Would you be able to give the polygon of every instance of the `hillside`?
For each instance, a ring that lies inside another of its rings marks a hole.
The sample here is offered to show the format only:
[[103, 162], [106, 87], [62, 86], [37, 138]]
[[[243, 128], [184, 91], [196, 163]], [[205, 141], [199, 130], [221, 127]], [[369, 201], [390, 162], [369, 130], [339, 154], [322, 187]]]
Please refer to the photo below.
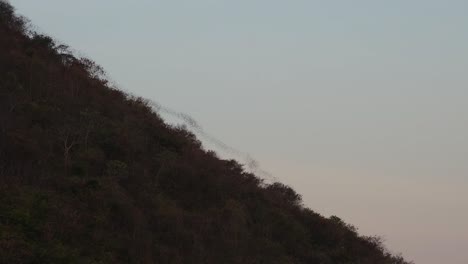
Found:
[[90, 60], [75, 57], [66, 46], [56, 44], [52, 38], [30, 31], [25, 20], [15, 15], [13, 8], [0, 0], [0, 263], [159, 263], [164, 264], [191, 263], [285, 264], [289, 263], [346, 264], [406, 264], [405, 260], [388, 252], [378, 238], [360, 236], [354, 228], [336, 217], [326, 218], [302, 205], [301, 198], [293, 189], [280, 183], [268, 184], [244, 170], [242, 165], [233, 160], [222, 160], [213, 152], [204, 150], [195, 136], [184, 128], [170, 126], [156, 113], [144, 99], [132, 97], [113, 87], [105, 79], [103, 70]]

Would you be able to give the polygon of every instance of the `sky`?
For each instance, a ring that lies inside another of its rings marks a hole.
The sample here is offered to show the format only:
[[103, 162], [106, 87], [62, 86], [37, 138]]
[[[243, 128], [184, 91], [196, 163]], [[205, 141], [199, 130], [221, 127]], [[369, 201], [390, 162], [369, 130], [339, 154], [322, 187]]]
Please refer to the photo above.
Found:
[[102, 65], [117, 84], [124, 90], [156, 101], [170, 108], [191, 115], [211, 134], [231, 146], [255, 157], [264, 169], [302, 194], [305, 205], [326, 216], [335, 215], [354, 225], [365, 235], [382, 235], [390, 249], [419, 264], [468, 264], [468, 102], [468, 1], [402, 0], [357, 0], [353, 1], [275, 0], [144, 0], [134, 1], [10, 0], [20, 14], [27, 16], [38, 29], [65, 43]]

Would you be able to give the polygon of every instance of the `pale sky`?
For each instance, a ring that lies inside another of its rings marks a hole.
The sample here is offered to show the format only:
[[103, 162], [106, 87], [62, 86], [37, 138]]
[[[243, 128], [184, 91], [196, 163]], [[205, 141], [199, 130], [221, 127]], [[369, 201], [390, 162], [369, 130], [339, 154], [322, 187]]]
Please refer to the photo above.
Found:
[[226, 143], [256, 157], [264, 168], [302, 194], [306, 206], [326, 216], [336, 215], [359, 228], [363, 235], [383, 235], [389, 248], [420, 264], [468, 264], [468, 1], [464, 0], [368, 0], [342, 1], [286, 0], [142, 0], [138, 1], [122, 0], [105, 1], [85, 0], [11, 0], [12, 4], [44, 32], [71, 46], [101, 64], [113, 79], [125, 90], [157, 101], [169, 107], [192, 115], [212, 134]]

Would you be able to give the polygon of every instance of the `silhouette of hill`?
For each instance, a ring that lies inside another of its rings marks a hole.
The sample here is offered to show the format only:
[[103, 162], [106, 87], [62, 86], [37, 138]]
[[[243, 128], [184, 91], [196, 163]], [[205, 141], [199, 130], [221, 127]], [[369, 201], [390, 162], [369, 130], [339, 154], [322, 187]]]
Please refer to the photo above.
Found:
[[8, 3], [0, 1], [0, 263], [175, 263], [195, 263], [284, 264], [289, 263], [346, 264], [408, 264], [402, 257], [390, 254], [377, 237], [361, 237], [354, 228], [335, 217], [326, 218], [303, 206], [299, 195], [291, 188], [280, 183], [267, 184], [253, 174], [248, 172], [237, 161], [220, 159], [214, 152], [204, 150], [195, 136], [184, 128], [167, 125], [146, 100], [128, 95], [109, 84], [102, 69], [89, 59], [75, 57], [65, 45], [58, 45], [52, 38], [31, 31], [24, 19], [18, 17]]

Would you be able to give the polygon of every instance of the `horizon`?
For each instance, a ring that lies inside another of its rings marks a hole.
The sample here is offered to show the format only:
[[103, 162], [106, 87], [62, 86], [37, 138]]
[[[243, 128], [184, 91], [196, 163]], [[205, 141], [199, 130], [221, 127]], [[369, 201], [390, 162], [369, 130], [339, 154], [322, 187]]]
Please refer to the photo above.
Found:
[[253, 156], [263, 168], [300, 193], [306, 206], [319, 213], [328, 216], [335, 215], [358, 228], [362, 235], [382, 235], [391, 249], [418, 263], [464, 263], [468, 260], [463, 251], [468, 245], [468, 223], [467, 162], [468, 107], [466, 103], [468, 78], [464, 72], [468, 65], [468, 34], [464, 29], [468, 19], [463, 13], [468, 4], [462, 1], [426, 1], [379, 3], [368, 1], [329, 3], [301, 1], [289, 4], [278, 1], [242, 1], [236, 2], [203, 0], [196, 3], [185, 1], [180, 3], [143, 1], [138, 5], [124, 1], [114, 1], [111, 9], [104, 3], [63, 1], [33, 2], [21, 0], [10, 0], [11, 4], [43, 32], [76, 49], [103, 66], [113, 80], [126, 91], [154, 100], [179, 113], [188, 113], [203, 125], [204, 130], [234, 149]]

